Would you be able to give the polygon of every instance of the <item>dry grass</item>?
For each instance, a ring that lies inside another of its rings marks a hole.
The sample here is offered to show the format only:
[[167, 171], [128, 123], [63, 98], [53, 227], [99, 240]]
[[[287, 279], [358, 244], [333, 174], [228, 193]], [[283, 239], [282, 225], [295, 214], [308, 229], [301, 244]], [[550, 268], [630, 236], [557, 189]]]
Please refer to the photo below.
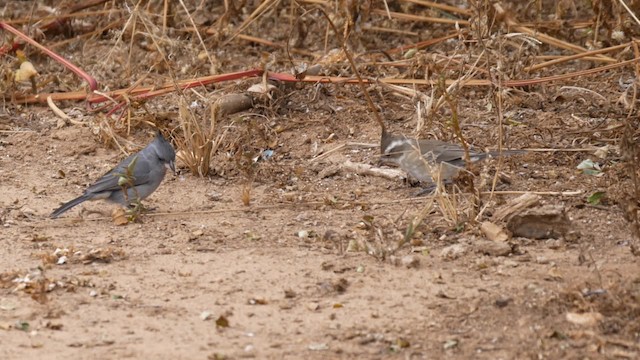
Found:
[[[300, 65], [310, 65], [338, 46], [349, 56], [330, 57], [332, 63], [324, 69], [328, 75], [355, 75], [361, 79], [363, 96], [370, 97], [363, 83], [381, 76], [379, 92], [387, 98], [399, 94], [416, 109], [412, 125], [416, 136], [435, 136], [446, 140], [457, 139], [466, 149], [465, 120], [458, 118], [459, 107], [469, 87], [482, 85], [488, 88], [474, 90], [482, 93], [493, 115], [491, 132], [498, 134], [492, 147], [502, 148], [506, 127], [503, 114], [526, 97], [542, 96], [535, 84], [566, 81], [597, 72], [633, 65], [639, 57], [633, 39], [638, 33], [638, 21], [633, 12], [639, 1], [594, 1], [590, 6], [576, 2], [562, 2], [552, 11], [544, 10], [541, 1], [524, 3], [510, 2], [470, 1], [464, 9], [444, 3], [412, 0], [379, 3], [312, 1], [284, 1], [204, 3], [182, 0], [178, 3], [142, 1], [129, 8], [111, 2], [99, 11], [83, 13], [80, 6], [72, 7], [58, 19], [92, 19], [97, 23], [80, 38], [96, 45], [102, 32], [119, 26], [119, 30], [106, 34], [109, 46], [105, 60], [101, 54], [91, 59], [99, 64], [91, 69], [105, 79], [111, 79], [106, 72], [114, 63], [122, 67], [124, 77], [108, 85], [113, 88], [126, 88], [115, 100], [126, 105], [118, 117], [105, 117], [98, 125], [104, 137], [111, 139], [125, 153], [128, 135], [141, 126], [170, 127], [182, 161], [193, 174], [206, 177], [211, 171], [211, 162], [222, 144], [232, 154], [250, 189], [256, 171], [249, 160], [264, 146], [250, 136], [257, 128], [249, 122], [233, 122], [221, 132], [219, 103], [207, 104], [209, 113], [204, 115], [190, 108], [190, 94], [181, 93], [175, 124], [159, 124], [149, 116], [145, 102], [158, 100], [135, 97], [134, 89], [172, 83], [176, 92], [186, 73], [192, 78], [217, 71], [223, 67], [215, 48], [230, 52], [247, 46], [247, 40], [261, 45], [255, 63], [281, 72]], [[459, 214], [482, 213], [480, 199], [473, 206], [475, 210], [453, 208], [463, 206], [439, 192], [439, 206], [447, 223], [465, 221]], [[625, 157], [635, 189], [628, 190], [637, 205], [640, 201], [636, 176], [632, 172], [638, 161], [633, 138], [621, 139], [622, 131], [611, 134], [627, 144]], [[12, 19], [11, 24], [36, 24], [44, 34], [54, 33], [56, 17], [33, 10], [29, 17]], [[611, 63], [599, 68], [584, 70], [553, 71], [553, 67], [565, 66], [570, 62]], [[277, 24], [289, 24], [287, 34], [265, 34], [263, 30]], [[411, 42], [421, 29], [434, 30], [433, 40]], [[371, 33], [380, 34], [401, 46], [390, 50]], [[13, 72], [11, 61], [4, 60], [1, 73], [6, 80]], [[38, 91], [57, 90], [53, 81], [40, 81]], [[244, 143], [226, 141], [230, 130], [242, 136]], [[636, 114], [636, 102], [632, 100], [626, 104], [630, 120]], [[558, 49], [568, 53], [550, 58], [540, 52]], [[1, 87], [13, 96], [25, 90], [9, 87], [4, 80]], [[249, 65], [231, 56], [223, 66]], [[638, 125], [628, 120], [625, 133], [636, 133]], [[9, 3], [6, 10], [8, 17], [19, 10]], [[231, 84], [220, 92], [238, 91]], [[223, 14], [213, 20], [206, 16], [210, 13]], [[62, 83], [78, 86], [63, 76]], [[538, 79], [526, 79], [528, 73], [535, 73]], [[250, 203], [250, 193], [247, 189], [244, 203]], [[65, 46], [69, 39], [49, 47]], [[602, 101], [614, 113], [616, 106]], [[325, 14], [310, 10], [318, 6]], [[370, 52], [363, 49], [377, 49], [385, 52]], [[361, 61], [356, 69], [353, 57]], [[542, 12], [552, 21], [543, 21]], [[577, 12], [588, 16], [578, 19]], [[353, 69], [347, 74], [347, 62]], [[375, 105], [367, 98], [375, 114]], [[562, 21], [563, 27], [551, 26]], [[497, 185], [494, 176], [491, 189]], [[313, 37], [314, 31], [324, 36]], [[8, 43], [13, 40], [3, 33]]]
[[184, 98], [181, 98], [179, 106], [179, 122], [183, 137], [176, 139], [178, 145], [179, 151], [177, 155], [185, 166], [194, 174], [204, 177], [209, 175], [212, 156], [217, 150], [220, 143], [227, 132], [218, 133], [216, 127], [219, 107], [217, 102], [210, 106], [210, 113], [208, 121], [203, 124], [190, 109]]

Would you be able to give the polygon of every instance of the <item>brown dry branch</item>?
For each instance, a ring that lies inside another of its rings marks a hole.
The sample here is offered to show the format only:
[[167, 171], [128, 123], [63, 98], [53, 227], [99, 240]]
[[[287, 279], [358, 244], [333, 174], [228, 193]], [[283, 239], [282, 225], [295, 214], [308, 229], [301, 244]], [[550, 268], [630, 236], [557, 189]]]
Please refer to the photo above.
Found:
[[[176, 86], [180, 89], [184, 89], [250, 77], [260, 77], [264, 75], [264, 71], [260, 69], [254, 69], [233, 73], [207, 76], [177, 81], [176, 83], [169, 83], [159, 86], [139, 87], [135, 89], [124, 89], [101, 93], [93, 93], [88, 95], [84, 92], [46, 93], [34, 95], [16, 95], [16, 101], [24, 104], [46, 102], [49, 95], [54, 101], [69, 100], [85, 100], [91, 103], [101, 103], [107, 101], [111, 97], [116, 99], [128, 93], [136, 96], [135, 100], [142, 100], [170, 93], [176, 91]], [[521, 80], [508, 80], [503, 83], [503, 87], [522, 87], [570, 79], [599, 73], [637, 63], [640, 59], [632, 59], [617, 63], [580, 71], [559, 75]], [[358, 83], [358, 79], [349, 77], [329, 76], [314, 76], [308, 75], [302, 79], [297, 78], [292, 74], [269, 72], [267, 77], [271, 80], [286, 82], [296, 82], [346, 84]], [[365, 85], [377, 81], [390, 84], [422, 86], [435, 86], [439, 80], [388, 78], [382, 78], [377, 80], [361, 79]], [[492, 81], [481, 79], [466, 79], [462, 81], [458, 79], [445, 79], [444, 84], [448, 86], [459, 83], [459, 87], [468, 86], [490, 86]], [[124, 101], [118, 105], [118, 109], [126, 105]]]
[[431, 1], [423, 0], [399, 0], [402, 2], [412, 3], [426, 7], [429, 7], [447, 12], [452, 13], [463, 15], [468, 17], [472, 15], [472, 12], [466, 9], [460, 7], [452, 6], [440, 3], [436, 3]]
[[597, 59], [600, 61], [611, 62], [615, 63], [617, 60], [610, 61], [609, 59], [594, 58], [592, 56], [624, 49], [632, 45], [632, 41], [628, 43], [622, 44], [619, 45], [601, 49], [589, 51], [569, 56], [565, 56], [557, 57], [552, 60], [548, 61], [525, 68], [525, 71], [530, 72], [539, 70], [554, 65], [560, 64], [572, 60], [589, 58], [593, 59]]
[[391, 49], [385, 51], [385, 53], [390, 54], [399, 53], [403, 53], [408, 50], [413, 49], [418, 50], [442, 43], [448, 40], [455, 38], [459, 36], [459, 32], [455, 31], [448, 35], [441, 37], [427, 40], [418, 42], [418, 43], [406, 45], [399, 47]]
[[[264, 71], [259, 69], [217, 75], [213, 75], [167, 83], [160, 86], [150, 86], [121, 89], [102, 93], [97, 92], [87, 95], [86, 92], [47, 93], [30, 96], [15, 96], [18, 102], [26, 104], [31, 103], [46, 102], [46, 99], [49, 95], [54, 101], [67, 100], [85, 100], [91, 104], [109, 101], [119, 101], [118, 109], [126, 105], [128, 101], [121, 101], [125, 96], [129, 96], [129, 100], [143, 100], [174, 92], [176, 89], [180, 90], [209, 85], [215, 83], [241, 79], [247, 77], [255, 77], [264, 75]], [[270, 74], [271, 79], [283, 81], [297, 81], [290, 74]], [[106, 107], [95, 109], [95, 111], [104, 110]]]
[[[583, 53], [588, 51], [584, 48], [574, 44], [563, 41], [521, 25], [506, 11], [504, 10], [504, 6], [499, 2], [493, 4], [493, 6], [496, 11], [508, 26], [519, 32], [524, 33], [533, 37], [544, 43], [577, 53]], [[598, 56], [615, 63], [617, 60], [600, 54]]]
[[[622, 139], [620, 147], [622, 156], [625, 163], [628, 175], [632, 182], [632, 188], [627, 191], [628, 199], [624, 199], [622, 203], [625, 219], [629, 222], [634, 239], [630, 245], [631, 252], [636, 256], [640, 256], [640, 179], [638, 179], [638, 165], [640, 162], [640, 150], [634, 137], [638, 127], [636, 103], [638, 94], [638, 83], [637, 79], [640, 79], [640, 66], [636, 64], [635, 69], [636, 81], [633, 82], [632, 89], [633, 93], [631, 98], [631, 102], [628, 106], [628, 113], [625, 119], [625, 130], [622, 134]], [[640, 58], [640, 50], [636, 42], [633, 47], [635, 56]]]
[[[239, 34], [236, 38], [250, 42], [255, 43], [280, 49], [284, 49], [286, 45], [279, 44], [269, 40], [264, 39], [249, 35]], [[316, 55], [313, 52], [302, 49], [294, 48], [290, 50], [293, 53], [299, 54], [307, 56], [312, 56]]]
[[[125, 12], [125, 10], [108, 9], [110, 10], [103, 10], [83, 12], [69, 12], [65, 14], [37, 17], [33, 17], [17, 19], [8, 19], [4, 21], [6, 24], [15, 25], [20, 25], [34, 23], [44, 23], [45, 25], [40, 27], [41, 30], [46, 30], [50, 28], [46, 25], [49, 23], [55, 24], [59, 26], [62, 20], [75, 19], [98, 16], [109, 16]], [[100, 0], [98, 1], [104, 2], [104, 0]]]
[[453, 19], [433, 17], [429, 17], [410, 14], [394, 12], [388, 12], [382, 9], [373, 9], [372, 13], [386, 17], [388, 15], [395, 19], [407, 21], [433, 23], [444, 24], [457, 25], [455, 24], [464, 25], [469, 25], [469, 21], [465, 20], [457, 19]]
[[245, 20], [235, 31], [234, 33], [221, 44], [221, 46], [225, 46], [230, 42], [250, 25], [256, 21], [265, 14], [273, 8], [277, 6], [280, 0], [267, 0], [261, 3]]

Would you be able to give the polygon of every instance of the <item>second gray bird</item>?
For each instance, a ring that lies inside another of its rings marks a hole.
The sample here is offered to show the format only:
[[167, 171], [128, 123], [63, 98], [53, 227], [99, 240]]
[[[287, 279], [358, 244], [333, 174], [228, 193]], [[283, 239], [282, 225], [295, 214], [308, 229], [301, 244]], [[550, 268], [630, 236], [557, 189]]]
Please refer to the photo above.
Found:
[[[444, 183], [450, 181], [465, 167], [464, 150], [461, 146], [437, 140], [418, 140], [388, 133], [383, 129], [381, 140], [381, 159], [383, 163], [390, 163], [399, 167], [413, 178], [425, 184], [434, 184], [433, 172], [438, 170], [440, 178]], [[479, 152], [470, 150], [469, 155], [471, 163], [491, 156], [508, 155], [525, 152], [521, 150], [506, 150], [501, 153], [496, 151], [488, 152]]]
[[[51, 214], [51, 218], [56, 218], [73, 207], [87, 200], [98, 200], [103, 199], [126, 206], [146, 198], [156, 190], [162, 181], [168, 168], [175, 172], [175, 151], [170, 143], [158, 132], [156, 138], [148, 145], [139, 152], [128, 157], [86, 189], [83, 195], [64, 204]], [[130, 174], [130, 184], [124, 184], [121, 179]], [[133, 169], [129, 169], [131, 164], [134, 160]], [[124, 192], [125, 187], [127, 191], [127, 197]]]

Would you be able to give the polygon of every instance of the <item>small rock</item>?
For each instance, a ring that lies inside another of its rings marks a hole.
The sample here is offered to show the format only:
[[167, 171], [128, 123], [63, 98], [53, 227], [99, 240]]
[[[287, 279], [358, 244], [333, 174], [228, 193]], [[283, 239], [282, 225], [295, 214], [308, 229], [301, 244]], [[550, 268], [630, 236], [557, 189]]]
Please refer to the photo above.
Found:
[[530, 207], [538, 205], [541, 198], [541, 196], [536, 194], [530, 193], [526, 193], [516, 198], [514, 198], [509, 201], [503, 206], [498, 209], [495, 213], [493, 217], [496, 220], [508, 220], [515, 214], [521, 213], [524, 210]]
[[512, 216], [507, 223], [507, 228], [512, 232], [514, 236], [537, 239], [556, 238], [561, 237], [569, 231], [572, 225], [565, 211], [563, 206], [557, 205], [546, 205], [538, 208], [525, 210]]
[[509, 239], [509, 235], [505, 232], [503, 228], [489, 221], [484, 221], [481, 225], [480, 229], [489, 240], [493, 241], [504, 242]]
[[289, 288], [288, 288], [284, 290], [284, 295], [285, 299], [291, 299], [296, 297], [297, 296], [296, 292]]
[[486, 240], [479, 240], [475, 242], [474, 246], [477, 252], [488, 255], [493, 256], [505, 256], [509, 255], [512, 251], [511, 247], [508, 243], [504, 242], [498, 242]]
[[210, 319], [212, 315], [211, 312], [207, 311], [203, 311], [200, 315], [200, 319], [203, 321], [209, 320]]
[[338, 243], [340, 239], [340, 236], [338, 232], [334, 230], [328, 229], [330, 230], [326, 230], [323, 236], [323, 240], [326, 241], [330, 241], [334, 243]]
[[509, 297], [500, 297], [495, 300], [495, 306], [499, 308], [503, 308], [507, 306], [513, 299]]
[[566, 315], [566, 320], [571, 323], [576, 325], [585, 326], [592, 326], [596, 324], [603, 319], [603, 315], [597, 312], [578, 313], [568, 312]]
[[328, 350], [329, 348], [327, 344], [323, 343], [318, 343], [314, 344], [311, 344], [308, 346], [309, 350], [315, 351], [319, 351]]
[[25, 217], [31, 217], [35, 215], [35, 211], [32, 209], [27, 207], [23, 207], [21, 210], [22, 215]]
[[401, 263], [402, 265], [408, 268], [418, 268], [420, 265], [420, 260], [418, 256], [414, 255], [407, 255], [403, 257], [402, 256]]
[[222, 197], [222, 193], [221, 193], [213, 191], [211, 192], [205, 194], [205, 195], [208, 199], [208, 200], [213, 202], [217, 201], [221, 201]]
[[536, 263], [539, 264], [549, 264], [550, 262], [551, 261], [547, 258], [543, 256], [537, 256], [535, 260]]
[[462, 244], [455, 244], [448, 246], [441, 250], [440, 257], [446, 260], [454, 260], [464, 255], [467, 251], [467, 246], [466, 246]]
[[193, 241], [197, 239], [203, 235], [204, 233], [203, 231], [199, 229], [192, 232], [188, 237], [188, 241]]
[[514, 268], [519, 266], [521, 264], [517, 262], [512, 260], [506, 259], [503, 263], [504, 266]]
[[279, 309], [284, 310], [289, 310], [293, 308], [295, 304], [294, 303], [293, 301], [284, 301], [286, 302], [281, 302], [279, 305]]
[[339, 166], [335, 165], [331, 165], [324, 168], [324, 169], [319, 172], [318, 176], [321, 180], [322, 179], [335, 176], [339, 172], [341, 168]]
[[457, 347], [459, 343], [457, 339], [452, 339], [445, 341], [445, 343], [443, 345], [443, 349], [445, 350], [449, 350]]

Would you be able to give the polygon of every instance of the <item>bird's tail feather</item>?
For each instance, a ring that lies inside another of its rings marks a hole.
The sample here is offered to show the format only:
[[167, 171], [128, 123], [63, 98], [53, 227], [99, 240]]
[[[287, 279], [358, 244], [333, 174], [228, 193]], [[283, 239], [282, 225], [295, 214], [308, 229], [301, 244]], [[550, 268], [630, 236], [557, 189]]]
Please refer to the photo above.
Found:
[[89, 198], [87, 195], [83, 195], [70, 201], [64, 204], [59, 208], [52, 212], [53, 213], [49, 216], [52, 218], [56, 218], [65, 212], [74, 207], [85, 201], [89, 200]]

